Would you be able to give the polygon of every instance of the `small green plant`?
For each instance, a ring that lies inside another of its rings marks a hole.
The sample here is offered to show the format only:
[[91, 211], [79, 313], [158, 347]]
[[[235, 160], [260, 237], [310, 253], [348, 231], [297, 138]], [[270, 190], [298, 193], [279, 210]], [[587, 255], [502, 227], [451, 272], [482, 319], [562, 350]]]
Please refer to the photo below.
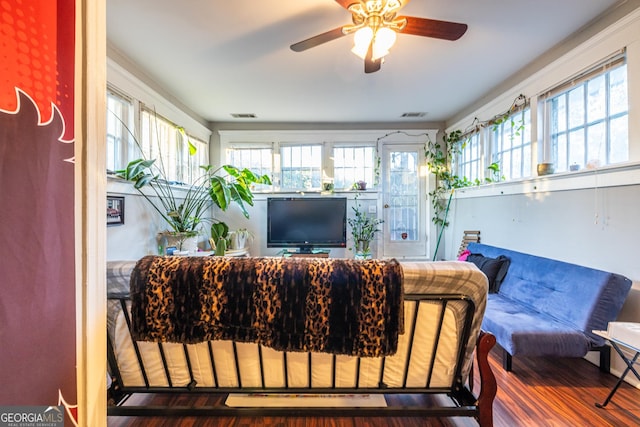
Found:
[[228, 246], [229, 246], [227, 241], [229, 229], [228, 225], [224, 222], [220, 221], [212, 224], [210, 231], [211, 233], [210, 244], [216, 255], [221, 256], [225, 255]]
[[500, 166], [498, 162], [493, 162], [495, 163], [490, 164], [487, 169], [489, 170], [490, 176], [486, 177], [485, 176], [485, 181], [489, 183], [492, 182], [499, 182], [504, 180], [505, 179], [504, 175], [501, 174], [501, 171]]
[[351, 233], [354, 240], [355, 250], [356, 253], [365, 257], [371, 255], [370, 243], [374, 240], [376, 233], [382, 231], [377, 227], [384, 222], [384, 221], [372, 216], [370, 216], [361, 210], [361, 206], [358, 202], [356, 196], [355, 201], [356, 205], [352, 207], [355, 216], [347, 218], [348, 223], [351, 228]]

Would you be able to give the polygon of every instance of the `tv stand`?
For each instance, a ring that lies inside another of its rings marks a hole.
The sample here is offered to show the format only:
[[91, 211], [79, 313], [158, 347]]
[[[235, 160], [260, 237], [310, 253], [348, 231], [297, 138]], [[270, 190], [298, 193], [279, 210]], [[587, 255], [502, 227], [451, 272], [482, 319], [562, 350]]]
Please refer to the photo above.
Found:
[[317, 249], [305, 248], [301, 248], [294, 251], [283, 250], [283, 257], [294, 257], [305, 258], [309, 257], [322, 258], [328, 258], [331, 250], [325, 249]]
[[301, 252], [298, 252], [294, 253], [290, 253], [289, 256], [295, 258], [326, 258], [330, 257], [328, 252], [308, 253]]

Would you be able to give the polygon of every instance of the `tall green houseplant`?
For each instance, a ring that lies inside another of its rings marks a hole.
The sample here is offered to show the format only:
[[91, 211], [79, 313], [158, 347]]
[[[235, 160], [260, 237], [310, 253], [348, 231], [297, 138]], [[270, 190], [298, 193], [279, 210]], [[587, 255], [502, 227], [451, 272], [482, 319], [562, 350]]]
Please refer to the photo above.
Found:
[[[249, 219], [249, 214], [246, 205], [253, 206], [253, 194], [251, 190], [251, 184], [271, 184], [270, 178], [266, 175], [259, 176], [247, 169], [240, 169], [231, 165], [224, 165], [215, 169], [211, 165], [201, 166], [202, 173], [191, 185], [179, 186], [168, 181], [155, 165], [156, 160], [137, 159], [129, 163], [125, 169], [117, 172], [117, 176], [134, 183], [134, 187], [144, 197], [166, 222], [171, 232], [195, 234], [202, 223], [209, 222], [219, 222], [210, 216], [210, 209], [214, 205], [224, 211], [234, 202], [239, 206], [244, 216]], [[146, 187], [150, 192], [144, 191]]]
[[[133, 183], [134, 187], [163, 219], [167, 224], [169, 233], [181, 236], [180, 245], [186, 238], [197, 236], [203, 225], [221, 222], [212, 217], [212, 207], [216, 206], [225, 212], [232, 203], [237, 204], [245, 217], [250, 218], [246, 205], [253, 206], [253, 194], [250, 187], [255, 184], [272, 184], [268, 175], [256, 175], [248, 169], [241, 169], [231, 165], [225, 165], [215, 168], [210, 165], [200, 167], [201, 173], [192, 184], [178, 185], [169, 181], [163, 165], [162, 152], [159, 159], [139, 158], [128, 163], [124, 170], [115, 171], [117, 176]], [[190, 155], [195, 154], [195, 147], [189, 141]], [[129, 132], [140, 149], [140, 144], [133, 134]], [[180, 133], [188, 139], [183, 129], [177, 128]]]

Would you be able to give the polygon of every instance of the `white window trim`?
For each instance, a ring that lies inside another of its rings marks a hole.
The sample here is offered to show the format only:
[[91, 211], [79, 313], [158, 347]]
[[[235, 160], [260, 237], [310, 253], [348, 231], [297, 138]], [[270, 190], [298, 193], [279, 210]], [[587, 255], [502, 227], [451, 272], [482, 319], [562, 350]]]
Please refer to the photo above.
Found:
[[572, 172], [571, 171], [507, 182], [500, 182], [485, 184], [479, 186], [456, 189], [455, 198], [467, 198], [524, 194], [541, 197], [546, 193], [560, 191], [614, 187], [630, 185], [636, 185], [640, 180], [640, 162], [629, 162], [606, 166], [595, 169], [584, 169]]

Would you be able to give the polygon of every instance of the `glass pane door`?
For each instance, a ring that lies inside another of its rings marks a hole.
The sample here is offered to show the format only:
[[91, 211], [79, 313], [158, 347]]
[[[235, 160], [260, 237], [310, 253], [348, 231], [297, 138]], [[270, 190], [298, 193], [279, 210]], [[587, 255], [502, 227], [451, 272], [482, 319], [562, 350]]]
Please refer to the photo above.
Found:
[[425, 184], [425, 177], [421, 176], [421, 165], [423, 165], [423, 154], [419, 146], [400, 146], [390, 145], [383, 148], [382, 168], [384, 179], [383, 186], [384, 244], [384, 257], [391, 257], [405, 258], [418, 257], [422, 258], [427, 256], [427, 251], [425, 203], [426, 199]]

